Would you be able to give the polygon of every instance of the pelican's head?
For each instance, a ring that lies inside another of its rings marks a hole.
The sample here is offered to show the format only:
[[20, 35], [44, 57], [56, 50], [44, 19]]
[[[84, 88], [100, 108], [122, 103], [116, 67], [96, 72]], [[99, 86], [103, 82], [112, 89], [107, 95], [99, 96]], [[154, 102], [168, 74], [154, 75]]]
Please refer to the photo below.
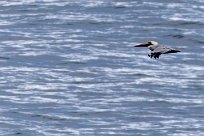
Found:
[[147, 41], [149, 42], [144, 43], [134, 46], [135, 47], [148, 47], [152, 45], [158, 45], [158, 42], [154, 41]]

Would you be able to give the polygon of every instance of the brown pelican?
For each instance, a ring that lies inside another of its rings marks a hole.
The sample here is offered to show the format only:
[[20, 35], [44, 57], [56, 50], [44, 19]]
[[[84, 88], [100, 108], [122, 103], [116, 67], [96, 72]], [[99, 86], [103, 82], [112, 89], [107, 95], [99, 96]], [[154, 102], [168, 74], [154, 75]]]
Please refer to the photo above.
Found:
[[157, 57], [158, 59], [161, 54], [175, 53], [180, 52], [179, 50], [175, 49], [162, 46], [157, 43], [159, 42], [153, 41], [149, 41], [145, 43], [144, 43], [134, 46], [135, 47], [148, 47], [151, 51], [151, 53], [147, 55], [151, 58], [154, 57], [156, 59]]

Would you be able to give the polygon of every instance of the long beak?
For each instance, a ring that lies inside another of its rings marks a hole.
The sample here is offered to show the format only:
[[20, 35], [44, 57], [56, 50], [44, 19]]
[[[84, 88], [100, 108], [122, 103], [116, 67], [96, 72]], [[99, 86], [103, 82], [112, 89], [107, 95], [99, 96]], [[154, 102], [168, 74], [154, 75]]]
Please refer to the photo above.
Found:
[[143, 44], [136, 45], [133, 47], [147, 47], [151, 44], [147, 43], [143, 43]]

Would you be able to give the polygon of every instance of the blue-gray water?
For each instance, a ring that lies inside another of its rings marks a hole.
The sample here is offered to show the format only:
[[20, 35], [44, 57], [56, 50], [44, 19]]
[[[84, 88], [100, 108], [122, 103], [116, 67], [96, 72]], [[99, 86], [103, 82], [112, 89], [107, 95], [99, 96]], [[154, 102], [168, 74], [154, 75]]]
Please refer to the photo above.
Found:
[[[0, 135], [7, 136], [13, 136], [17, 135], [28, 136], [138, 136], [204, 136], [204, 131], [204, 18], [204, 0], [173, 0], [169, 1], [159, 0], [62, 0], [0, 0], [0, 7], [0, 106]], [[181, 49], [181, 53], [161, 56], [159, 60], [151, 59], [146, 55], [150, 52], [146, 49], [134, 48], [136, 44], [152, 39], [170, 47]]]

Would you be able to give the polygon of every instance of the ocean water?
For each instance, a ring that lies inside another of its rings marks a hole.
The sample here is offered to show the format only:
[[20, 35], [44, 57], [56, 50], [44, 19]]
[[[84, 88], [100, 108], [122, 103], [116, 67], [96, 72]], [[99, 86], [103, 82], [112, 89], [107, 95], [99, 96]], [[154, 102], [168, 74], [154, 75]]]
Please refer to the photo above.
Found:
[[[170, 1], [156, 0], [59, 0], [0, 0], [0, 7], [0, 89], [0, 135], [5, 136], [99, 136], [204, 136], [204, 131], [204, 16], [204, 0], [174, 0]], [[150, 52], [146, 49], [135, 48], [132, 46], [150, 40], [155, 40], [164, 45], [181, 50], [180, 54], [162, 55], [159, 60], [151, 59], [146, 55]]]

